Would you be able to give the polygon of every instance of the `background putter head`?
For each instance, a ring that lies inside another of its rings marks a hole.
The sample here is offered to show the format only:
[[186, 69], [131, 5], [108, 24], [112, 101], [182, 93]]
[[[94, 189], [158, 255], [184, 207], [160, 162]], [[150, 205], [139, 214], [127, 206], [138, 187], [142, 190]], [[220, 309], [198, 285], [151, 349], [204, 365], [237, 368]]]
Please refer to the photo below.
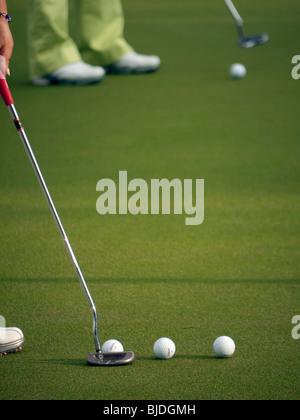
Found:
[[108, 353], [104, 353], [98, 352], [89, 354], [87, 361], [90, 366], [117, 366], [129, 364], [135, 361], [135, 357], [134, 353], [130, 351], [125, 352]]
[[253, 48], [253, 47], [265, 44], [269, 39], [269, 36], [266, 34], [260, 34], [256, 35], [246, 36], [240, 38], [238, 42], [239, 46], [245, 48]]

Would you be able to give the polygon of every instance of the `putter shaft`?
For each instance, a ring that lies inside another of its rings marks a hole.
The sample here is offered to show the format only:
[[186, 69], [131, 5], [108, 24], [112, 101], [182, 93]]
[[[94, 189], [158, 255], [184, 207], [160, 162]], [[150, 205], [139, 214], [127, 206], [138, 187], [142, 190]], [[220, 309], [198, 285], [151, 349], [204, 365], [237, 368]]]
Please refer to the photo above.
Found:
[[68, 252], [74, 267], [91, 309], [93, 317], [93, 330], [96, 352], [101, 352], [101, 347], [98, 336], [97, 327], [97, 311], [80, 268], [67, 236], [57, 212], [54, 204], [35, 157], [25, 132], [24, 128], [23, 128], [14, 104], [8, 105], [8, 107], [10, 114], [14, 122], [30, 161], [43, 191], [53, 216]]
[[239, 35], [242, 39], [244, 36], [244, 24], [243, 20], [231, 0], [224, 0], [235, 21], [236, 23], [239, 34]]

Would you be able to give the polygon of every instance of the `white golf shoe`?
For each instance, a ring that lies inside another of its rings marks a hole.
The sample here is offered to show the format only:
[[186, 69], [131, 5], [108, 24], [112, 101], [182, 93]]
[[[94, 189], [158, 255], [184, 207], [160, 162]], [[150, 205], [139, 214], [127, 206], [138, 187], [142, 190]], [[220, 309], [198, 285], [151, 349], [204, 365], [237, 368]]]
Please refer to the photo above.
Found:
[[0, 327], [0, 355], [5, 355], [12, 352], [16, 351], [21, 350], [25, 340], [23, 332], [18, 328], [13, 327], [11, 328]]
[[81, 61], [81, 62], [72, 63], [59, 68], [55, 71], [46, 76], [34, 79], [32, 83], [37, 86], [43, 86], [52, 84], [63, 85], [74, 85], [81, 86], [93, 84], [100, 82], [104, 78], [106, 74], [105, 70], [99, 66], [92, 66]]
[[107, 67], [107, 73], [124, 74], [138, 74], [155, 72], [159, 69], [161, 65], [161, 61], [158, 56], [148, 55], [143, 55], [139, 54], [134, 51], [131, 51], [125, 55], [119, 60]]

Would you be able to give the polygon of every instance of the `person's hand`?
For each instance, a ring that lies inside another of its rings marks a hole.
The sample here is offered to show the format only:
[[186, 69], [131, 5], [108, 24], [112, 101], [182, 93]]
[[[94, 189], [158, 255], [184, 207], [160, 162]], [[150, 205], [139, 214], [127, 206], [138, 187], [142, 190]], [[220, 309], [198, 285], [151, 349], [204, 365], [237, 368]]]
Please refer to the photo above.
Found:
[[10, 76], [9, 65], [10, 59], [13, 51], [14, 43], [12, 35], [9, 26], [8, 22], [4, 19], [0, 17], [0, 55], [4, 57], [6, 62], [5, 74]]

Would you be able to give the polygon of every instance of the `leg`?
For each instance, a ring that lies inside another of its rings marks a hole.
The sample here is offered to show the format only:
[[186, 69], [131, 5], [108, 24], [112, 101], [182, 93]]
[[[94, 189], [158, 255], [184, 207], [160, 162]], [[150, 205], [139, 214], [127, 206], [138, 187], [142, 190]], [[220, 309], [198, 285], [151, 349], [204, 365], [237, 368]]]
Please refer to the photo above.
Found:
[[105, 66], [115, 62], [132, 50], [132, 47], [125, 41], [123, 33], [124, 29], [124, 18], [122, 6], [120, 0], [90, 0], [78, 1], [76, 3], [79, 9], [81, 18], [81, 31], [82, 39], [81, 52], [86, 62], [95, 65], [101, 65]]
[[73, 40], [69, 37], [68, 22], [68, 0], [27, 0], [28, 16], [29, 59], [30, 69], [30, 75], [32, 79], [46, 75], [68, 64], [81, 61], [81, 56]]
[[77, 0], [77, 6], [80, 13], [81, 21], [82, 44], [81, 49], [82, 55], [87, 62], [93, 65], [100, 65], [106, 67], [108, 73], [128, 74], [141, 73], [146, 73], [156, 71], [160, 66], [160, 59], [156, 56], [148, 56], [137, 54], [124, 38], [124, 16], [122, 6], [120, 0], [89, 0], [81, 1]]

